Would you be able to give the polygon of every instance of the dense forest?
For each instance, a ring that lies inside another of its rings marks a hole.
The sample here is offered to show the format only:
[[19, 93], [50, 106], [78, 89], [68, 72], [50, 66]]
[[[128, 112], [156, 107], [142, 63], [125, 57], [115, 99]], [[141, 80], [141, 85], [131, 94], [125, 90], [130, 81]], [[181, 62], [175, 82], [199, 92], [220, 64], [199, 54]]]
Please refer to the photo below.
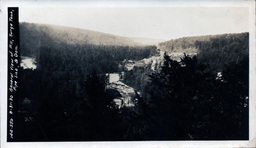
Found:
[[54, 47], [57, 46], [56, 48], [61, 45], [63, 44], [74, 45], [84, 45], [91, 44], [95, 45], [114, 46], [140, 46], [142, 45], [134, 41], [130, 38], [113, 35], [100, 32], [82, 29], [60, 26], [44, 24], [28, 23], [24, 22], [19, 24], [20, 36], [20, 40], [21, 54], [24, 56], [34, 56], [35, 52], [42, 46]]
[[[185, 37], [180, 39], [172, 40], [166, 42], [158, 43], [162, 51], [163, 51], [173, 59], [179, 59], [183, 57], [172, 57], [171, 53], [179, 52], [188, 54], [196, 52], [197, 57], [199, 61], [207, 65], [207, 66], [211, 71], [213, 75], [217, 76], [217, 74], [222, 72], [225, 67], [231, 63], [236, 64], [240, 63], [244, 59], [249, 57], [249, 33], [242, 33], [240, 34], [232, 34], [214, 35], [194, 37]], [[146, 65], [143, 67], [136, 67], [130, 71], [127, 71], [124, 77], [124, 82], [135, 88], [139, 91], [142, 91], [146, 80], [148, 83], [148, 75], [153, 72], [150, 68], [150, 65]], [[161, 66], [163, 62], [159, 61], [161, 62], [156, 63], [157, 70], [159, 71]], [[173, 51], [171, 47], [172, 46], [176, 47]], [[193, 48], [193, 51], [189, 50], [189, 49]], [[180, 49], [176, 51], [175, 49]]]
[[[115, 90], [106, 89], [107, 82], [106, 73], [120, 72], [124, 69], [122, 64], [124, 60], [139, 60], [153, 56], [157, 54], [156, 46], [119, 46], [84, 44], [56, 44], [52, 47], [50, 43], [46, 45], [42, 45], [36, 50], [31, 52], [30, 56], [35, 57], [37, 68], [34, 70], [21, 67], [20, 72], [19, 88], [18, 115], [16, 120], [19, 125], [16, 128], [17, 133], [15, 141], [46, 141], [79, 140], [127, 140], [128, 135], [127, 130], [130, 125], [129, 121], [131, 117], [120, 113], [125, 111], [125, 114], [132, 114], [131, 109], [127, 109], [123, 108], [121, 111], [116, 109], [113, 99], [119, 95]], [[27, 56], [24, 52], [23, 56]]]
[[[249, 61], [248, 57], [243, 59], [237, 64], [231, 63], [224, 68], [221, 77], [216, 79], [207, 65], [200, 62], [196, 56], [190, 57], [186, 55], [178, 62], [165, 55], [165, 61], [160, 72], [157, 72], [149, 75], [150, 81], [146, 88], [146, 91], [148, 95], [146, 100], [151, 111], [157, 122], [154, 128], [161, 138], [167, 140], [169, 136], [175, 139], [248, 139], [248, 74], [249, 76], [248, 66]], [[163, 119], [158, 120], [159, 116]]]
[[[119, 64], [125, 59], [129, 59], [138, 60], [149, 56], [156, 51], [154, 46], [145, 47], [145, 48], [88, 45], [86, 50], [77, 48], [71, 50], [62, 48], [62, 50], [46, 48], [41, 48], [38, 54], [37, 65], [39, 67], [35, 70], [20, 68], [20, 80], [18, 120], [20, 125], [17, 130], [17, 140], [26, 140], [31, 141], [50, 140], [125, 140], [124, 135], [130, 123], [125, 121], [128, 117], [123, 115], [114, 107], [113, 100], [116, 96], [112, 91], [106, 89], [106, 78], [105, 73], [112, 72], [117, 72], [120, 68]], [[123, 111], [129, 113], [131, 110]], [[112, 132], [116, 131], [116, 135]], [[107, 134], [114, 134], [112, 135], [105, 135]]]
[[224, 65], [230, 63], [230, 62], [234, 62], [238, 63], [245, 56], [249, 56], [249, 33], [242, 33], [238, 34], [234, 34], [212, 35], [207, 36], [189, 37], [184, 37], [179, 39], [175, 39], [168, 41], [160, 43], [159, 44], [159, 48], [167, 52], [168, 53], [178, 52], [185, 53], [196, 53], [198, 54], [198, 58], [203, 62], [210, 64], [211, 67], [216, 71], [221, 71], [222, 68], [223, 70]]
[[[166, 50], [164, 62], [157, 63], [162, 67], [152, 72], [150, 65], [143, 67], [135, 67], [131, 70], [126, 72], [124, 76], [124, 82], [135, 88], [149, 106], [152, 106], [151, 111], [151, 116], [153, 116], [152, 110], [156, 111], [155, 116], [156, 120], [161, 119], [162, 121], [154, 128], [160, 133], [167, 133], [171, 135], [162, 135], [162, 138], [167, 140], [167, 136], [176, 139], [239, 139], [248, 138], [248, 125], [249, 67], [249, 37], [248, 33], [237, 34], [221, 35], [204, 39], [200, 37], [196, 38], [192, 38], [189, 49], [192, 45], [200, 52], [195, 56], [189, 56], [185, 54], [179, 61], [175, 61], [168, 54], [173, 52]], [[186, 51], [188, 44], [177, 39], [174, 43], [184, 44], [183, 53], [192, 53]], [[201, 41], [195, 40], [201, 38]]]
[[227, 65], [223, 71], [222, 77], [218, 79], [212, 74], [207, 65], [199, 62], [196, 56], [192, 57], [186, 56], [179, 62], [172, 60], [169, 56], [165, 55], [165, 61], [160, 72], [156, 72], [149, 75], [149, 81], [144, 88], [145, 94], [141, 96], [137, 94], [135, 97], [137, 101], [134, 108], [127, 108], [115, 109], [112, 100], [116, 97], [112, 91], [106, 90], [105, 75], [101, 75], [94, 72], [86, 76], [83, 80], [81, 75], [74, 81], [66, 80], [51, 72], [35, 70], [22, 70], [20, 97], [26, 99], [20, 99], [19, 122], [17, 140], [26, 141], [48, 141], [77, 140], [94, 140], [98, 141], [107, 140], [206, 140], [217, 140], [226, 139], [235, 140], [248, 139], [248, 82], [248, 58], [243, 59], [240, 63]]
[[[15, 126], [15, 141], [116, 141], [139, 140], [245, 140], [249, 138], [249, 71], [248, 34], [240, 34], [236, 35], [225, 35], [203, 40], [193, 41], [193, 45], [199, 54], [190, 57], [186, 52], [180, 60], [173, 60], [167, 49], [162, 61], [158, 64], [157, 69], [153, 70], [151, 63], [140, 66], [135, 66], [130, 70], [124, 69], [123, 60], [137, 61], [159, 55], [156, 46], [142, 46], [116, 45], [85, 43], [56, 42], [46, 37], [31, 43], [21, 42], [21, 56], [30, 56], [36, 59], [37, 69], [20, 69], [18, 108], [16, 112]], [[135, 106], [117, 108], [113, 99], [120, 97], [120, 93], [107, 87], [109, 82], [106, 73], [114, 73], [125, 72], [122, 82], [134, 88], [135, 92], [133, 99]], [[47, 43], [43, 43], [45, 38], [47, 38]], [[216, 58], [222, 60], [215, 62]]]
[[[146, 77], [144, 72], [139, 68], [137, 67], [126, 73], [124, 80], [141, 92], [141, 100], [140, 107], [143, 108], [143, 112], [144, 118], [152, 120], [146, 126], [150, 125], [150, 129], [153, 135], [152, 139], [168, 140], [172, 139], [175, 140], [179, 139], [188, 140], [204, 140], [237, 139], [248, 139], [249, 124], [248, 121], [249, 71], [249, 57], [245, 57], [238, 63], [232, 62], [226, 65], [223, 69], [221, 76], [216, 76], [209, 64], [205, 64], [200, 61], [196, 55], [192, 57], [185, 54], [181, 61], [172, 60], [169, 56], [165, 54], [164, 63], [159, 71], [153, 72], [151, 71]], [[147, 72], [149, 72], [151, 68], [147, 68]], [[145, 81], [148, 83], [141, 83]]]
[[79, 72], [85, 74], [91, 73], [93, 69], [100, 73], [106, 73], [117, 72], [121, 70], [122, 66], [122, 61], [127, 60], [140, 60], [158, 54], [157, 49], [156, 51], [156, 46], [143, 46], [145, 47], [140, 46], [136, 47], [122, 46], [110, 46], [88, 45], [78, 46], [70, 45], [62, 45], [56, 48], [42, 47], [38, 50], [37, 59], [37, 63], [38, 69], [49, 71], [68, 71]]
[[231, 62], [233, 62], [237, 64], [246, 57], [250, 56], [249, 55], [249, 33], [243, 33], [241, 34], [227, 34], [212, 38], [208, 41], [196, 41], [195, 44], [199, 51], [198, 57], [202, 62], [206, 62], [207, 63], [216, 71], [221, 71], [224, 67], [226, 65], [230, 63]]

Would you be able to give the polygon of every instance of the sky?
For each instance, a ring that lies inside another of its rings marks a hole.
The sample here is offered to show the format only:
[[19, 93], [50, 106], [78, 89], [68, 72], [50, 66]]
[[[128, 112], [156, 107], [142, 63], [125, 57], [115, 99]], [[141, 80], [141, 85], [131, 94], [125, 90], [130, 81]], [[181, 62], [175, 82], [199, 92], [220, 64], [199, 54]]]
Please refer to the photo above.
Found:
[[83, 7], [75, 8], [52, 8], [46, 7], [43, 8], [19, 7], [19, 16], [20, 22], [29, 22], [36, 23], [51, 24], [71, 27], [92, 30], [121, 36], [130, 37], [161, 39], [168, 40], [188, 36], [208, 35], [215, 34], [249, 32], [249, 12], [248, 7], [180, 7], [124, 7], [120, 8], [116, 7], [110, 8], [89, 7], [81, 8]]

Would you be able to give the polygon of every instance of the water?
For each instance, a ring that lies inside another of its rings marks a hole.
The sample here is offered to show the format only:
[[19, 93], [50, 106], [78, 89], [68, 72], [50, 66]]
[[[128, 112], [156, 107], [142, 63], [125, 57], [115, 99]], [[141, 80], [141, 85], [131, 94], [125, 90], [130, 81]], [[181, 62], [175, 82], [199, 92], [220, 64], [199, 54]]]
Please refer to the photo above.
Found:
[[112, 89], [116, 90], [120, 93], [122, 97], [118, 98], [115, 98], [114, 101], [118, 106], [122, 107], [124, 106], [129, 107], [133, 107], [134, 105], [134, 103], [132, 99], [135, 95], [135, 92], [133, 88], [127, 85], [120, 81], [120, 77], [119, 73], [111, 73], [106, 75], [110, 76], [109, 77], [109, 82], [107, 86], [108, 89]]
[[36, 69], [37, 67], [35, 63], [35, 61], [36, 63], [35, 58], [25, 57], [20, 57], [22, 58], [21, 63], [21, 67], [23, 67], [25, 69]]
[[110, 74], [109, 75], [109, 83], [116, 82], [120, 80], [120, 77], [118, 73], [112, 73]]

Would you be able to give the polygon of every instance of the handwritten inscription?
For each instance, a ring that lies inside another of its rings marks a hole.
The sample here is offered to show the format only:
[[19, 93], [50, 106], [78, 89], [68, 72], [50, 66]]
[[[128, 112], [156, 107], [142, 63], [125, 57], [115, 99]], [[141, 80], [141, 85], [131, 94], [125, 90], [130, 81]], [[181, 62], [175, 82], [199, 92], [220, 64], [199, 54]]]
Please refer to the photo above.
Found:
[[9, 133], [10, 138], [14, 139], [13, 138], [13, 127], [14, 125], [13, 120], [14, 122], [13, 118], [10, 118], [9, 123], [10, 128]]
[[18, 28], [18, 8], [9, 8], [8, 11], [8, 23], [9, 27], [8, 32], [8, 73], [9, 71], [8, 80], [8, 127], [9, 125], [8, 132], [9, 138], [13, 139], [14, 137], [14, 119], [15, 110], [14, 112], [15, 102], [15, 96], [17, 96], [18, 87], [18, 83], [19, 61], [19, 51]]
[[[12, 102], [13, 102], [13, 95], [10, 95], [9, 97], [9, 101]], [[10, 107], [9, 112], [9, 114], [13, 114], [13, 112], [12, 107]], [[9, 103], [9, 106], [12, 106], [11, 104], [13, 103]]]
[[10, 25], [9, 33], [9, 37], [13, 37], [13, 32], [14, 28], [13, 24], [14, 10], [11, 10], [9, 13], [9, 27]]

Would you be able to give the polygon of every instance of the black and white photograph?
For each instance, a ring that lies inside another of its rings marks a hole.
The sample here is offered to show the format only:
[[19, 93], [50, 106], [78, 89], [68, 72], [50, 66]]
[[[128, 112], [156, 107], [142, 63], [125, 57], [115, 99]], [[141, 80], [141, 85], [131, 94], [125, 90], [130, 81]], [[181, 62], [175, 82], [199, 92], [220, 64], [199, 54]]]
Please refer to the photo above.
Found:
[[63, 1], [64, 6], [42, 3], [11, 5], [0, 11], [6, 11], [6, 24], [5, 33], [7, 45], [3, 48], [6, 59], [6, 70], [5, 86], [6, 91], [1, 103], [1, 132], [5, 129], [1, 137], [5, 139], [7, 144], [38, 143], [60, 143], [67, 142], [96, 143], [107, 142], [112, 143], [119, 142], [128, 146], [133, 142], [145, 143], [156, 142], [227, 142], [237, 141], [255, 144], [255, 133], [250, 130], [255, 123], [252, 111], [255, 111], [255, 95], [255, 88], [252, 76], [255, 71], [255, 48], [255, 42], [255, 33], [251, 26], [253, 16], [255, 1], [216, 2], [211, 5], [198, 5], [184, 2], [171, 4], [166, 2], [138, 3], [115, 5], [115, 2], [102, 4], [96, 2], [67, 4]]

